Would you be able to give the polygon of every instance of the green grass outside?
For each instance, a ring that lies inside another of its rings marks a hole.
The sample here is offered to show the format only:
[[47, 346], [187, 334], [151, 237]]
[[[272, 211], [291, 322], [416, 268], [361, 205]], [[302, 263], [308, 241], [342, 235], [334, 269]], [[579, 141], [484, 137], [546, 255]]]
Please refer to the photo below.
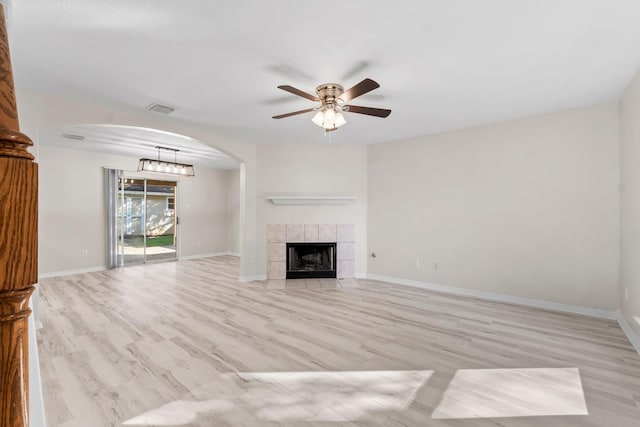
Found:
[[[166, 246], [175, 246], [174, 237], [173, 235], [162, 235], [160, 236], [148, 236], [146, 240], [147, 244], [147, 247]], [[125, 236], [124, 243], [126, 246], [138, 248], [142, 248], [144, 245], [144, 240], [142, 236]]]
[[172, 235], [163, 235], [161, 236], [147, 237], [147, 247], [162, 246], [170, 246], [174, 245], [174, 236]]

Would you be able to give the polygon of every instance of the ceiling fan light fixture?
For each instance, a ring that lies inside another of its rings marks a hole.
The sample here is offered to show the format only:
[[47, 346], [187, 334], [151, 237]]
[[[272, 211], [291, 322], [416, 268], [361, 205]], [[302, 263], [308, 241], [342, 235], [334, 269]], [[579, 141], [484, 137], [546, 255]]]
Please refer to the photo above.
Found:
[[309, 100], [322, 103], [320, 106], [278, 115], [271, 117], [274, 119], [280, 119], [310, 112], [317, 111], [312, 119], [313, 123], [322, 128], [327, 132], [335, 130], [345, 124], [346, 120], [342, 113], [347, 112], [383, 118], [388, 117], [392, 110], [350, 105], [346, 105], [346, 103], [379, 87], [379, 84], [371, 79], [367, 78], [345, 91], [341, 85], [334, 83], [326, 83], [321, 85], [316, 88], [316, 96], [287, 85], [278, 86], [278, 88]]
[[325, 108], [325, 109], [318, 111], [312, 119], [313, 123], [327, 130], [334, 130], [346, 123], [346, 120], [340, 111], [336, 112], [336, 110], [331, 108]]

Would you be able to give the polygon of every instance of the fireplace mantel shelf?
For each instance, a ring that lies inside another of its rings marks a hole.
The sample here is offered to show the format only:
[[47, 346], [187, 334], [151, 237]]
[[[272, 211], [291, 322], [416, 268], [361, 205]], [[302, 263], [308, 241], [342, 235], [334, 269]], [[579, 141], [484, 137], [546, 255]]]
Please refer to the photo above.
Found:
[[356, 198], [352, 196], [269, 196], [266, 198], [276, 205], [342, 205], [355, 202]]

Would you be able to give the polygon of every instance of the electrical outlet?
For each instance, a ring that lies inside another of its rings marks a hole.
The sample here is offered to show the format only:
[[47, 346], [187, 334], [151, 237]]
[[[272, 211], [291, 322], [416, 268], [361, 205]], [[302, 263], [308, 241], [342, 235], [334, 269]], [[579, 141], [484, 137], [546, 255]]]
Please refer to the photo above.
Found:
[[81, 253], [81, 257], [86, 258], [88, 256], [88, 252], [85, 248], [85, 250], [82, 250]]
[[438, 269], [438, 264], [437, 262], [433, 262], [433, 265], [432, 266], [434, 271], [437, 271]]
[[417, 258], [416, 258], [412, 260], [412, 267], [416, 269], [420, 268], [420, 260]]

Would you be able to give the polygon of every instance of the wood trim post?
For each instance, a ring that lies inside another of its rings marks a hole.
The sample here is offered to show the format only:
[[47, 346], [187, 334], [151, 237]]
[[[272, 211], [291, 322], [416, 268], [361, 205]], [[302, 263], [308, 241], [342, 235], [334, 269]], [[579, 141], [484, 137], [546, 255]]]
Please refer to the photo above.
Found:
[[37, 164], [33, 162], [34, 157], [26, 150], [33, 142], [19, 131], [19, 127], [6, 25], [3, 7], [0, 3], [0, 427], [27, 427], [29, 423], [28, 364], [28, 318], [30, 314], [29, 299], [34, 289], [33, 285], [37, 282]]

